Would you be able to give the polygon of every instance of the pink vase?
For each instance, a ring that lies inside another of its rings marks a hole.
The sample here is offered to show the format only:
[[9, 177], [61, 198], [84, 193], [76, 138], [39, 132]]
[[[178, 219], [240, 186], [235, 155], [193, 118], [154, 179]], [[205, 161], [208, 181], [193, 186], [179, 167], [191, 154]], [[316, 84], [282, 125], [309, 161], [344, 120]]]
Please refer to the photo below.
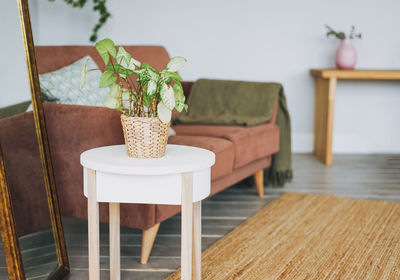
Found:
[[352, 39], [346, 38], [347, 39], [342, 39], [336, 53], [335, 59], [336, 65], [339, 69], [346, 70], [351, 70], [355, 67], [357, 59], [357, 54], [355, 49], [353, 43]]

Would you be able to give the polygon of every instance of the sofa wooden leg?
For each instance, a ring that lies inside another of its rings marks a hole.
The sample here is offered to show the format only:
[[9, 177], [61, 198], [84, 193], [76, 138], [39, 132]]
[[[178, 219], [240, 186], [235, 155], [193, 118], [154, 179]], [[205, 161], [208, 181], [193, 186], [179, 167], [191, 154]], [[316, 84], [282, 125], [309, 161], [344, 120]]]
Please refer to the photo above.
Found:
[[256, 186], [259, 197], [263, 197], [264, 195], [264, 174], [263, 169], [258, 171], [254, 174], [254, 179]]
[[159, 229], [160, 223], [159, 223], [157, 224], [156, 224], [150, 228], [145, 230], [142, 230], [142, 239], [141, 258], [141, 264], [147, 264], [153, 245], [157, 234]]

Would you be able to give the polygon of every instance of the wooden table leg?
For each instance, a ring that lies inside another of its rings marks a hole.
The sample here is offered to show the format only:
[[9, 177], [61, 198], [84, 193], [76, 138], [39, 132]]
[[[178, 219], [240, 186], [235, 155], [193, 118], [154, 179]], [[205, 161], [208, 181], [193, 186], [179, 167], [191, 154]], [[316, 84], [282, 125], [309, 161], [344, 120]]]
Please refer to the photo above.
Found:
[[109, 214], [110, 222], [109, 226], [110, 236], [110, 280], [120, 280], [120, 203], [109, 203]]
[[88, 233], [89, 255], [89, 280], [100, 280], [100, 254], [99, 231], [99, 206], [97, 201], [96, 184], [96, 172], [88, 168], [87, 173], [88, 201]]
[[181, 279], [188, 280], [192, 279], [192, 229], [193, 225], [192, 221], [193, 215], [193, 187], [193, 173], [182, 173], [182, 204], [181, 223], [182, 221], [181, 230], [182, 231], [181, 238]]
[[200, 280], [201, 278], [201, 249], [202, 251], [201, 242], [201, 201], [200, 201], [193, 203], [193, 247], [192, 258], [193, 272], [192, 274], [193, 280]]
[[327, 165], [331, 166], [333, 161], [332, 150], [333, 121], [334, 117], [334, 103], [336, 87], [337, 83], [337, 79], [335, 78], [326, 79], [318, 77], [316, 80], [315, 112], [314, 125], [314, 152], [315, 156]]

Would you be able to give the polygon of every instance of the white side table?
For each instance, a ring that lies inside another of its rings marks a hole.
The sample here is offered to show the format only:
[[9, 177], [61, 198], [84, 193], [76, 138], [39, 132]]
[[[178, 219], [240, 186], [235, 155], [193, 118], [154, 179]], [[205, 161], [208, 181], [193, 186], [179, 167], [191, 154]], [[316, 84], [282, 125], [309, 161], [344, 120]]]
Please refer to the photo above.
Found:
[[86, 151], [81, 154], [81, 164], [84, 168], [84, 193], [88, 200], [89, 269], [89, 280], [100, 280], [99, 214], [98, 202], [108, 202], [110, 214], [110, 280], [120, 279], [120, 203], [134, 203], [182, 205], [181, 267], [183, 279], [201, 279], [201, 201], [210, 194], [211, 167], [215, 162], [215, 154], [207, 150], [194, 147], [178, 145], [167, 145], [166, 155], [162, 158], [152, 159], [138, 159], [127, 157], [125, 145], [116, 145], [97, 148]]

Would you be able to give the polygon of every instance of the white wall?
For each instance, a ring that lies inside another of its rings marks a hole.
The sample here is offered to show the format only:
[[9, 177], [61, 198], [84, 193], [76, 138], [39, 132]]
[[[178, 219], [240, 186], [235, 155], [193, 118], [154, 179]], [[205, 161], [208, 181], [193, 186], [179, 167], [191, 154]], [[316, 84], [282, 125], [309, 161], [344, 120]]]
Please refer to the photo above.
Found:
[[30, 99], [30, 91], [23, 44], [18, 12], [17, 2], [15, 0], [9, 1], [3, 1], [0, 10], [0, 83], [1, 87], [0, 100], [0, 107], [3, 107], [28, 100]]
[[[348, 30], [353, 23], [363, 34], [363, 39], [355, 42], [359, 57], [358, 68], [389, 68], [400, 69], [400, 37], [398, 33], [400, 22], [400, 1], [390, 0], [338, 0], [334, 1], [320, 0], [292, 0], [274, 1], [252, 0], [205, 0], [201, 1], [187, 0], [150, 0], [142, 1], [121, 0], [107, 2], [113, 16], [100, 32], [101, 38], [110, 37], [119, 44], [158, 44], [166, 46], [171, 55], [181, 55], [188, 58], [189, 62], [180, 73], [187, 80], [194, 80], [201, 77], [261, 81], [278, 81], [284, 85], [292, 118], [293, 146], [295, 152], [308, 152], [312, 151], [313, 127], [314, 83], [308, 71], [311, 67], [334, 67], [333, 56], [339, 41], [326, 38], [323, 24], [327, 23], [336, 28]], [[340, 81], [337, 90], [337, 101], [335, 107], [334, 152], [361, 153], [400, 152], [400, 109], [400, 82]], [[82, 10], [69, 8], [62, 0], [54, 2], [31, 0], [38, 15], [34, 23], [37, 29], [36, 43], [44, 45], [75, 44], [89, 44], [88, 38], [98, 15], [92, 12], [90, 5]]]

